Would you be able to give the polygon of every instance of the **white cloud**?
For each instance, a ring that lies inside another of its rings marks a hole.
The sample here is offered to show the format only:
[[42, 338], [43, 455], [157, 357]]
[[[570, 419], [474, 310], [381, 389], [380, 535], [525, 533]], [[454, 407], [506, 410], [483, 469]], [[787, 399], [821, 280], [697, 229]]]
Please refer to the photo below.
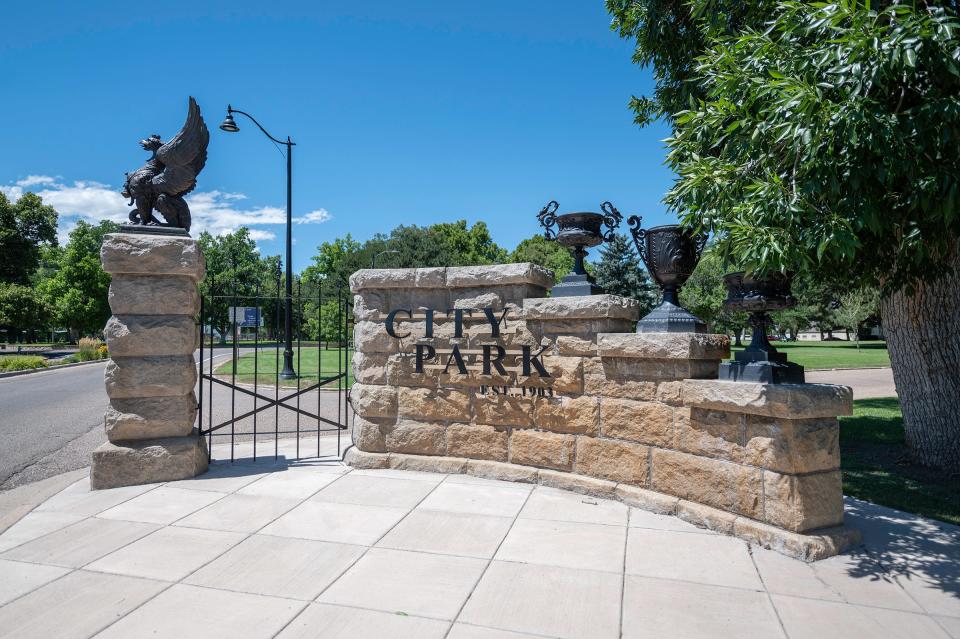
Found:
[[[60, 213], [60, 235], [62, 240], [79, 219], [95, 222], [104, 219], [126, 223], [131, 209], [116, 187], [93, 181], [76, 181], [68, 184], [60, 178], [38, 175], [31, 175], [10, 185], [0, 187], [0, 191], [13, 201], [18, 198], [30, 187], [42, 187], [30, 189]], [[238, 204], [247, 198], [246, 194], [215, 191], [192, 193], [186, 197], [192, 216], [191, 234], [195, 236], [204, 231], [217, 235], [233, 232], [242, 226], [250, 227], [253, 240], [272, 240], [277, 236], [273, 230], [254, 228], [260, 226], [284, 225], [286, 221], [286, 209], [271, 206], [243, 208]], [[318, 209], [293, 219], [296, 224], [314, 224], [326, 222], [333, 217], [324, 209]]]

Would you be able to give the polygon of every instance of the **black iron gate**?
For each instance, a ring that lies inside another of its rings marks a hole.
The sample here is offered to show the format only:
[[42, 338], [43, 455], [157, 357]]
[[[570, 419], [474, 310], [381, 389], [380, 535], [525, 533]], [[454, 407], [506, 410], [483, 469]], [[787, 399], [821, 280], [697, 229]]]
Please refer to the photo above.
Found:
[[[217, 287], [216, 278], [208, 293], [201, 297], [201, 326], [198, 404], [198, 432], [207, 439], [208, 458], [229, 459], [270, 456], [293, 455], [298, 459], [305, 457], [339, 457], [346, 440], [340, 435], [348, 426], [350, 414], [351, 356], [353, 339], [352, 300], [345, 285], [326, 282], [295, 282], [296, 294], [290, 297], [291, 329], [289, 354], [284, 329], [287, 300], [278, 277], [274, 294], [264, 295], [259, 286], [243, 290], [234, 282]], [[282, 374], [286, 358], [290, 357], [297, 378], [287, 380]]]

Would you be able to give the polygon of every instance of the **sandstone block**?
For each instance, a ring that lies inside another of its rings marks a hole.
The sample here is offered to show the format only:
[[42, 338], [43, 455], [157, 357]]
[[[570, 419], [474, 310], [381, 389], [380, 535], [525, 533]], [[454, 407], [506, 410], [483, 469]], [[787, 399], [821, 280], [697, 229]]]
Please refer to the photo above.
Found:
[[604, 498], [613, 498], [615, 494], [616, 482], [551, 470], [540, 470], [539, 475], [539, 484], [546, 486]]
[[105, 236], [101, 249], [101, 260], [104, 271], [111, 274], [168, 275], [180, 275], [199, 281], [203, 279], [205, 272], [205, 264], [202, 252], [197, 241], [189, 237], [122, 233], [113, 233]]
[[657, 401], [673, 406], [679, 406], [683, 405], [682, 394], [683, 383], [680, 381], [664, 381], [657, 384], [656, 397]]
[[705, 505], [680, 499], [677, 508], [677, 517], [696, 526], [725, 534], [733, 534], [735, 521], [738, 515]]
[[470, 420], [471, 414], [471, 396], [466, 392], [446, 389], [410, 388], [400, 387], [398, 391], [398, 406], [399, 414], [404, 417], [434, 421], [445, 422]]
[[684, 380], [684, 402], [691, 407], [709, 408], [750, 414], [793, 419], [833, 417], [852, 414], [852, 390], [845, 386], [821, 384], [768, 384], [733, 382], [713, 380]]
[[116, 315], [185, 315], [194, 316], [198, 314], [200, 309], [200, 295], [194, 278], [184, 276], [134, 275], [115, 274], [112, 278], [109, 290], [108, 298], [111, 310]]
[[451, 456], [498, 461], [506, 461], [508, 457], [508, 434], [505, 430], [496, 428], [492, 426], [455, 423], [450, 425], [447, 430], [447, 454]]
[[719, 367], [720, 360], [658, 359], [651, 359], [616, 357], [602, 357], [603, 369], [607, 380], [616, 382], [633, 381], [651, 381], [659, 384], [665, 381], [674, 381], [703, 378], [716, 379]]
[[[657, 399], [657, 381], [632, 377], [626, 378], [617, 374], [613, 360], [602, 360], [598, 358], [584, 359], [584, 393], [592, 395], [650, 401]], [[608, 378], [608, 369], [611, 373]]]
[[363, 384], [374, 384], [383, 385], [387, 383], [387, 363], [390, 356], [385, 353], [368, 353], [354, 352], [352, 356], [352, 365], [354, 378], [356, 382]]
[[598, 397], [583, 395], [574, 397], [542, 397], [534, 404], [534, 422], [538, 428], [554, 432], [567, 433], [572, 433], [596, 436], [599, 431], [599, 416], [600, 402]]
[[424, 455], [444, 455], [446, 451], [445, 425], [441, 424], [416, 422], [403, 420], [385, 430], [385, 448], [390, 452]]
[[105, 430], [110, 441], [152, 439], [166, 437], [184, 437], [192, 432], [197, 412], [197, 398], [192, 390], [188, 393], [178, 397], [112, 399], [105, 414]]
[[416, 269], [406, 268], [404, 269], [362, 269], [355, 272], [350, 276], [349, 281], [351, 292], [356, 293], [370, 289], [407, 288], [415, 287]]
[[583, 392], [583, 359], [578, 357], [548, 356], [545, 352], [541, 359], [544, 367], [549, 373], [550, 377], [542, 377], [538, 374], [527, 376], [517, 375], [517, 383], [525, 386], [552, 387], [556, 393], [569, 393], [573, 394]]
[[639, 317], [639, 301], [614, 295], [604, 294], [600, 295], [561, 297], [539, 298], [524, 299], [523, 306], [526, 316], [531, 319], [568, 319], [599, 318], [618, 318], [636, 321]]
[[740, 414], [721, 411], [715, 411], [696, 408], [691, 409], [677, 408], [675, 414], [676, 436], [674, 448], [692, 454], [743, 463], [744, 416]]
[[442, 456], [424, 456], [395, 453], [389, 453], [389, 467], [400, 470], [456, 474], [463, 473], [468, 460]]
[[356, 322], [362, 321], [383, 322], [390, 309], [387, 309], [387, 303], [385, 294], [377, 291], [367, 291], [354, 295], [353, 308], [353, 315]]
[[536, 483], [538, 479], [538, 469], [503, 462], [483, 460], [468, 460], [465, 472], [474, 476], [495, 480], [529, 483]]
[[842, 526], [818, 531], [814, 534], [803, 534], [791, 532], [744, 517], [738, 517], [734, 523], [734, 535], [748, 542], [803, 561], [812, 562], [834, 556], [862, 543], [862, 533], [858, 530]]
[[392, 337], [387, 334], [384, 322], [360, 321], [354, 324], [354, 343], [355, 351], [366, 353], [396, 353], [400, 351], [401, 345], [401, 340]]
[[344, 455], [344, 462], [354, 468], [365, 469], [380, 469], [389, 467], [389, 454], [365, 452], [355, 447], [348, 449]]
[[687, 333], [602, 333], [596, 336], [601, 357], [618, 357], [664, 360], [720, 360], [730, 356], [729, 339], [726, 335]]
[[769, 471], [763, 472], [764, 502], [764, 511], [762, 519], [768, 523], [796, 532], [803, 532], [819, 528], [840, 525], [843, 520], [843, 502], [841, 472], [837, 470], [807, 475], [785, 475]]
[[393, 426], [392, 422], [388, 424], [366, 419], [354, 413], [353, 420], [353, 442], [358, 449], [367, 452], [374, 452], [381, 453], [386, 452], [386, 447], [384, 431]]
[[109, 442], [94, 450], [90, 479], [93, 490], [150, 483], [172, 481], [190, 478], [202, 473], [207, 469], [208, 463], [205, 439], [197, 436], [192, 436], [115, 443]]
[[351, 391], [351, 403], [356, 414], [366, 418], [381, 417], [392, 417], [397, 415], [398, 407], [398, 394], [397, 389], [391, 386], [383, 386], [355, 383]]
[[603, 397], [600, 406], [600, 428], [603, 436], [671, 448], [674, 438], [673, 408], [660, 403]]
[[583, 337], [571, 336], [558, 336], [556, 340], [556, 344], [559, 355], [566, 356], [581, 356], [594, 357], [598, 356], [598, 349], [596, 343], [592, 340]]
[[482, 293], [472, 296], [465, 296], [459, 291], [455, 291], [452, 301], [452, 308], [457, 309], [481, 309], [486, 308], [503, 309], [503, 298], [497, 292], [488, 292]]
[[559, 434], [526, 430], [517, 430], [512, 433], [510, 441], [510, 461], [519, 464], [564, 470], [571, 470], [573, 459], [574, 436], [570, 435], [563, 435]]
[[175, 355], [191, 355], [199, 346], [199, 330], [192, 316], [180, 315], [112, 315], [103, 330], [112, 357], [154, 356]]
[[116, 357], [108, 361], [105, 370], [105, 383], [107, 394], [111, 399], [157, 397], [180, 397], [193, 391], [197, 378], [197, 370], [192, 353], [191, 355], [151, 357]]
[[481, 424], [508, 426], [531, 427], [533, 423], [534, 405], [536, 398], [528, 396], [498, 395], [489, 394], [478, 397], [474, 404], [476, 413], [476, 423]]
[[675, 515], [679, 498], [630, 485], [618, 484], [615, 491], [616, 497], [625, 504], [660, 514]]
[[436, 371], [426, 371], [422, 373], [416, 373], [413, 355], [405, 354], [392, 354], [387, 358], [386, 371], [387, 383], [392, 386], [437, 387], [440, 376]]
[[648, 483], [649, 447], [644, 445], [587, 437], [578, 437], [576, 445], [576, 459], [574, 469], [576, 473], [613, 481], [643, 486]]
[[840, 467], [839, 432], [839, 421], [834, 418], [806, 419], [798, 420], [780, 419], [751, 415], [745, 415], [745, 440], [742, 462], [782, 473], [796, 474], [836, 469]]
[[707, 458], [669, 450], [653, 449], [652, 454], [651, 477], [652, 489], [726, 511], [745, 515], [758, 519], [762, 519], [762, 483], [761, 470], [725, 461]]
[[500, 265], [478, 266], [448, 267], [446, 271], [446, 286], [454, 288], [488, 287], [493, 288], [509, 285], [530, 285], [547, 289], [551, 288], [554, 283], [553, 272], [532, 263], [513, 263]]

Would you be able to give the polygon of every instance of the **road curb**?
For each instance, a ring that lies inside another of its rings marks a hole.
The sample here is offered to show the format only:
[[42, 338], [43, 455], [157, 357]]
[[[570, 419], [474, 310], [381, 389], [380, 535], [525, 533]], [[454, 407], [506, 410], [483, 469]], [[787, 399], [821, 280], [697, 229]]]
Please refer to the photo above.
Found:
[[0, 373], [0, 379], [36, 373], [46, 372], [100, 363], [105, 363], [108, 359], [100, 359], [98, 360], [92, 360], [88, 361], [57, 365], [34, 369], [19, 371], [13, 371]]
[[0, 533], [6, 530], [51, 497], [89, 474], [89, 467], [84, 467], [40, 480], [36, 482], [21, 485], [5, 491], [0, 491]]

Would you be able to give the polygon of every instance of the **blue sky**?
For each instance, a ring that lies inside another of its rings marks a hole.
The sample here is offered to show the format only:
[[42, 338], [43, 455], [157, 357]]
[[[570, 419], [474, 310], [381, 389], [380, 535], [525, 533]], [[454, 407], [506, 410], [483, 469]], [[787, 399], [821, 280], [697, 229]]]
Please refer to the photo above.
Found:
[[282, 252], [285, 165], [281, 153], [249, 123], [238, 117], [242, 132], [230, 135], [217, 129], [228, 103], [254, 114], [275, 137], [291, 136], [297, 144], [294, 150], [295, 269], [305, 268], [319, 243], [349, 233], [361, 240], [403, 223], [420, 225], [459, 219], [487, 221], [496, 242], [508, 248], [537, 232], [536, 212], [550, 199], [559, 200], [561, 211], [594, 210], [609, 199], [625, 214], [639, 213], [650, 226], [671, 220], [660, 201], [673, 176], [663, 164], [666, 127], [637, 128], [626, 106], [630, 96], [650, 89], [650, 75], [630, 63], [632, 47], [611, 31], [602, 0], [368, 1], [321, 1], [307, 3], [181, 2], [9, 3], [4, 9], [4, 36], [0, 41], [0, 76], [6, 80], [0, 107], [0, 187], [13, 196], [25, 189], [40, 191], [61, 211], [63, 232], [79, 217], [124, 219], [128, 210], [117, 193], [125, 172], [138, 168], [147, 157], [136, 141], [153, 132], [168, 140], [184, 122], [187, 95], [196, 96], [211, 132], [209, 158], [192, 203], [198, 227], [221, 233], [249, 221], [263, 253]]

